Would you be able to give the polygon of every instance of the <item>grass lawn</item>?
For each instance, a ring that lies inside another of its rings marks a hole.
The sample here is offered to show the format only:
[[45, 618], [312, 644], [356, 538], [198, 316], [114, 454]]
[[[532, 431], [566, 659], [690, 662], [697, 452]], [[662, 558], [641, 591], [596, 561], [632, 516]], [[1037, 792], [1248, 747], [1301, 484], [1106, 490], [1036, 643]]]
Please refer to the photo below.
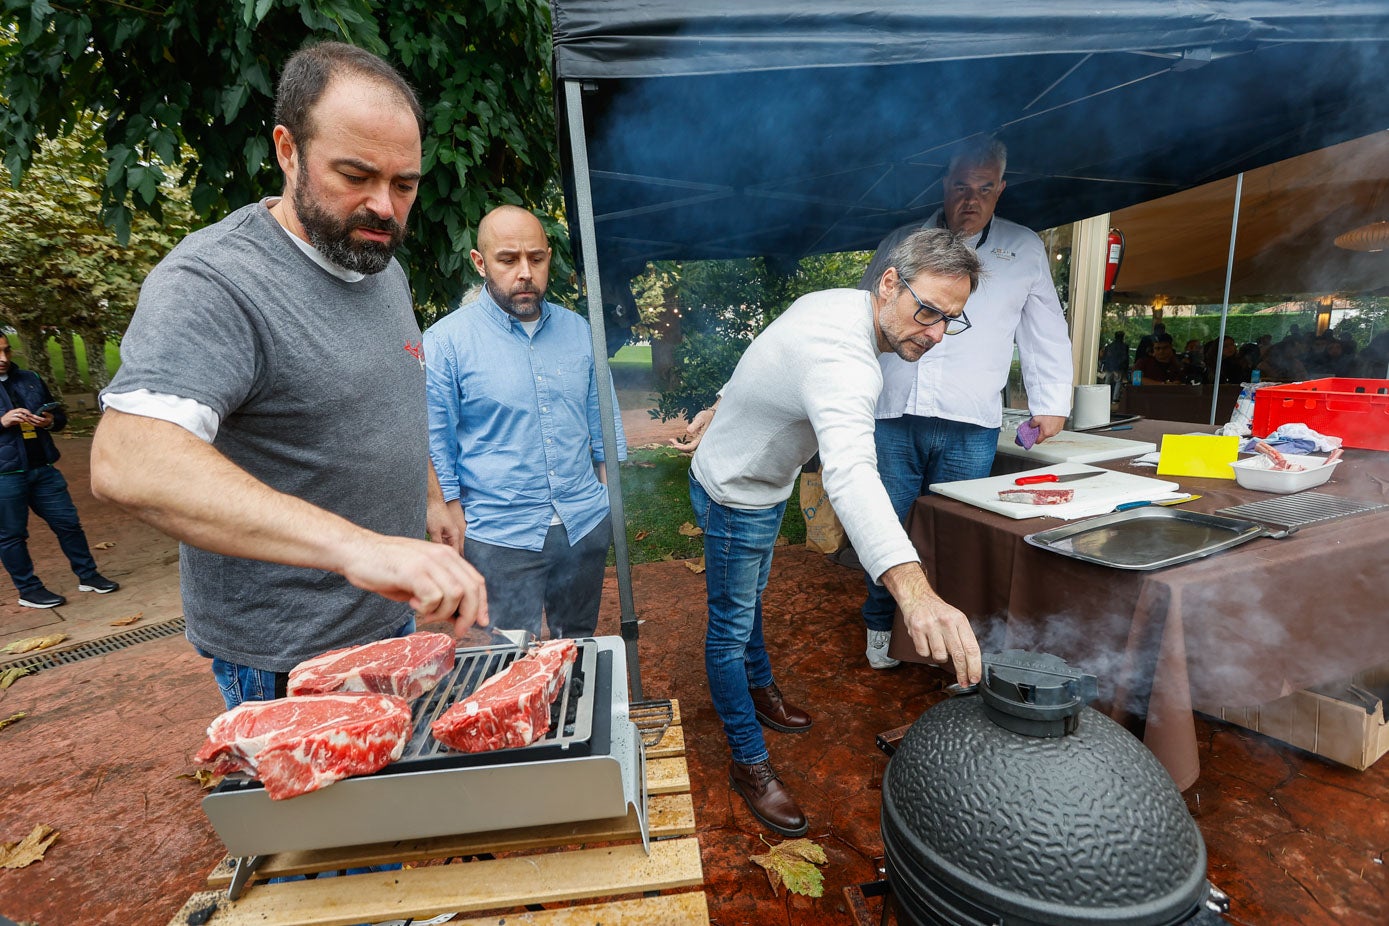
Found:
[[[682, 525], [695, 523], [688, 493], [689, 456], [673, 448], [633, 450], [620, 470], [630, 558], [633, 564], [703, 556], [702, 536], [689, 537], [679, 533]], [[805, 526], [798, 499], [798, 490], [793, 490], [782, 525], [781, 534], [788, 544], [804, 544]]]
[[[80, 336], [74, 335], [74, 348], [78, 369], [78, 378], [84, 388], [90, 388], [90, 379], [88, 371], [86, 345]], [[61, 348], [56, 339], [50, 338], [46, 346], [55, 376], [61, 384], [65, 378], [65, 369]], [[22, 339], [17, 333], [7, 333], [6, 336], [14, 349], [16, 357], [22, 367], [28, 369], [33, 367]], [[108, 341], [105, 349], [107, 372], [113, 376], [120, 365], [119, 341]], [[77, 391], [77, 387], [71, 383], [67, 388]]]

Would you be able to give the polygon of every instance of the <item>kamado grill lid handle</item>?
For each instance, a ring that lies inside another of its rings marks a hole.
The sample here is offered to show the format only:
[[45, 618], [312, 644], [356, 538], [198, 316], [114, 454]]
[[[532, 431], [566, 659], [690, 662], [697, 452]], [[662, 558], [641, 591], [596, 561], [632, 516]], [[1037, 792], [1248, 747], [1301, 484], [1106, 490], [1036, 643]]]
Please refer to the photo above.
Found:
[[983, 658], [983, 674], [979, 688], [986, 714], [994, 723], [1013, 732], [1034, 737], [1059, 737], [1075, 732], [1083, 709], [1098, 695], [1098, 678], [1071, 668], [1059, 657], [1049, 654], [1011, 650], [996, 654], [986, 654]]

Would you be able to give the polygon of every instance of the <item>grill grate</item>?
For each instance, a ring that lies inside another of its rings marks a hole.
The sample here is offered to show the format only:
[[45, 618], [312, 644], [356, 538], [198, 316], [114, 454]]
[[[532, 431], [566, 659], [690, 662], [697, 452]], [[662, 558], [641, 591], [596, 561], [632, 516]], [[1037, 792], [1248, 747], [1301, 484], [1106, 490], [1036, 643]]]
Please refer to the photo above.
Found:
[[1372, 511], [1388, 507], [1383, 503], [1344, 498], [1323, 493], [1307, 491], [1283, 497], [1263, 500], [1221, 509], [1216, 513], [1225, 515], [1279, 525], [1285, 527], [1295, 527]]
[[673, 702], [669, 699], [634, 702], [629, 707], [629, 719], [637, 726], [644, 747], [653, 747], [659, 744], [674, 718]]
[[185, 619], [180, 617], [144, 626], [73, 646], [62, 650], [24, 657], [11, 661], [0, 661], [0, 668], [27, 668], [34, 672], [80, 661], [89, 658], [109, 654], [134, 645], [167, 637], [185, 632]]
[[[508, 668], [524, 652], [513, 647], [465, 648], [458, 650], [455, 667], [428, 696], [415, 703], [413, 734], [397, 763], [443, 755], [455, 756], [466, 755], [452, 752], [433, 738], [430, 726], [446, 709], [470, 695], [484, 681]], [[551, 705], [551, 726], [545, 735], [525, 749], [533, 750], [537, 745], [548, 745], [568, 749], [571, 744], [588, 740], [592, 732], [594, 693], [590, 682], [594, 675], [597, 655], [595, 647], [587, 641], [579, 641], [576, 662], [566, 670], [565, 680]], [[494, 753], [510, 753], [510, 750], [499, 750]]]

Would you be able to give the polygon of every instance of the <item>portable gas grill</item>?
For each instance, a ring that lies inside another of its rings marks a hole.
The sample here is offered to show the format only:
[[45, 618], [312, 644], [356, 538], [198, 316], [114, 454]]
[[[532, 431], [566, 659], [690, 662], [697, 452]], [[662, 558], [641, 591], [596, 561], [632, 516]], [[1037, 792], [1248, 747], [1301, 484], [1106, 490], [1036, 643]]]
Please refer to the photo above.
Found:
[[618, 636], [578, 639], [578, 655], [551, 707], [552, 729], [530, 746], [477, 753], [456, 753], [433, 739], [429, 725], [450, 706], [468, 696], [485, 679], [507, 668], [524, 650], [508, 646], [460, 648], [454, 670], [413, 706], [413, 733], [400, 758], [373, 774], [342, 779], [325, 788], [286, 800], [272, 802], [259, 782], [242, 775], [229, 776], [202, 802], [206, 814], [231, 855], [242, 857], [232, 889], [234, 898], [262, 855], [627, 816], [629, 806], [636, 810], [644, 846], [650, 851], [642, 733], [630, 718], [624, 641]]

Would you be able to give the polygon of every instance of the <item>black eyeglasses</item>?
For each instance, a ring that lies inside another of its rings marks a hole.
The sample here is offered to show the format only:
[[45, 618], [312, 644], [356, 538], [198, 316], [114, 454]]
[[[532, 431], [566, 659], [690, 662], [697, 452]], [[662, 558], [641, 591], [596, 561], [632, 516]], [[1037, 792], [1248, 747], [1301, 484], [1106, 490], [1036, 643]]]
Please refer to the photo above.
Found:
[[934, 307], [923, 302], [903, 276], [901, 281], [918, 305], [918, 309], [913, 315], [917, 323], [925, 327], [931, 327], [945, 322], [945, 335], [956, 335], [969, 329], [972, 325], [963, 310], [958, 316], [951, 316]]

